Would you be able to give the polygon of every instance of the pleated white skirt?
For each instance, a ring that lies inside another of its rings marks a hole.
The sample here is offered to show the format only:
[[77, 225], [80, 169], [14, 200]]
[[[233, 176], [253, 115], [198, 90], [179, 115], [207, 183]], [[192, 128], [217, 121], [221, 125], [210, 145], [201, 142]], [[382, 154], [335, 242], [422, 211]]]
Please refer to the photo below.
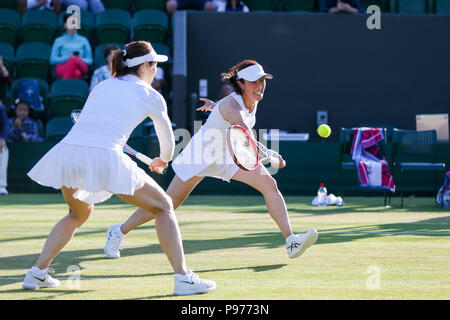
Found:
[[105, 149], [103, 148], [69, 144], [60, 142], [45, 154], [28, 173], [29, 177], [36, 182], [44, 186], [52, 187], [56, 189], [63, 187], [80, 189], [74, 195], [74, 197], [89, 204], [99, 203], [108, 199], [114, 194], [118, 194], [133, 195], [135, 191], [143, 187], [145, 183], [152, 179], [128, 156], [120, 150]]
[[215, 135], [214, 139], [210, 139], [211, 134], [206, 133], [208, 129], [201, 128], [192, 138], [183, 150], [175, 159], [172, 163], [172, 167], [177, 176], [182, 180], [186, 181], [195, 176], [202, 177], [211, 177], [220, 179], [228, 183], [239, 169], [233, 160], [226, 143], [226, 136], [219, 134]]

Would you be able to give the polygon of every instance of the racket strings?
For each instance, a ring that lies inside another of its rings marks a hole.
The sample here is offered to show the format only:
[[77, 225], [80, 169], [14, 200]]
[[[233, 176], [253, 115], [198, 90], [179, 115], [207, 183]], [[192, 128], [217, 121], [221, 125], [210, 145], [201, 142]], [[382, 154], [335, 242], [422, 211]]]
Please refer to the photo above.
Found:
[[230, 137], [233, 147], [233, 151], [236, 158], [240, 164], [246, 168], [250, 168], [252, 169], [257, 166], [258, 162], [258, 153], [257, 149], [255, 145], [246, 134], [242, 130], [238, 129], [232, 129]]

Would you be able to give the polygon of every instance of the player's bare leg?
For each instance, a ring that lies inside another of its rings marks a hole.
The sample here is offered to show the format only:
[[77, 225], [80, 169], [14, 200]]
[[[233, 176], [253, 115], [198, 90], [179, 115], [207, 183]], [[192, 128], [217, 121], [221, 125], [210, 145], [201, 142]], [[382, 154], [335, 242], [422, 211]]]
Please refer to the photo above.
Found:
[[242, 182], [247, 184], [259, 191], [263, 195], [270, 215], [277, 224], [281, 232], [285, 239], [291, 235], [292, 231], [286, 206], [284, 199], [281, 193], [278, 189], [276, 181], [270, 174], [264, 166], [260, 164], [255, 170], [247, 171], [239, 169], [231, 179]]
[[293, 234], [285, 202], [283, 197], [277, 186], [276, 182], [264, 166], [260, 164], [255, 170], [249, 171], [245, 171], [241, 169], [233, 176], [233, 179], [247, 184], [261, 192], [264, 197], [270, 215], [277, 224], [286, 241], [286, 247], [289, 258], [295, 258], [301, 255], [308, 248], [316, 242], [318, 235], [317, 231], [314, 228], [303, 234]]
[[27, 273], [22, 286], [26, 289], [37, 289], [45, 287], [56, 287], [60, 285], [58, 280], [53, 278], [48, 274], [55, 272], [48, 267], [52, 261], [64, 247], [72, 238], [77, 229], [88, 219], [94, 208], [94, 205], [90, 205], [73, 197], [73, 194], [78, 190], [62, 187], [61, 190], [65, 201], [69, 207], [69, 213], [56, 224], [51, 231], [45, 243], [42, 251], [36, 263]]
[[[194, 177], [184, 182], [179, 177], [175, 175], [166, 192], [171, 197], [173, 205], [174, 211], [182, 204], [192, 191], [195, 187], [204, 177]], [[138, 208], [120, 227], [121, 232], [125, 235], [133, 229], [153, 219], [155, 217], [151, 213], [141, 208]]]

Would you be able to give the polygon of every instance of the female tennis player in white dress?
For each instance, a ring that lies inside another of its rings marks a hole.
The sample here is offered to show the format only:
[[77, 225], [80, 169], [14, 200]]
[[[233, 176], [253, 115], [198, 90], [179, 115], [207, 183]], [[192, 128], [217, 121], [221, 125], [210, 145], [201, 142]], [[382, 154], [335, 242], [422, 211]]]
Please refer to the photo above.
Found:
[[[167, 194], [172, 198], [174, 209], [181, 205], [199, 182], [205, 177], [213, 177], [228, 181], [232, 179], [249, 185], [262, 193], [270, 215], [277, 224], [286, 241], [285, 245], [290, 259], [300, 256], [305, 250], [316, 242], [318, 235], [316, 230], [312, 229], [303, 234], [293, 234], [285, 202], [275, 180], [264, 166], [260, 163], [256, 169], [249, 171], [239, 168], [234, 162], [227, 146], [227, 129], [232, 125], [240, 125], [249, 132], [255, 124], [255, 118], [258, 102], [262, 100], [266, 85], [266, 79], [272, 79], [272, 75], [265, 73], [262, 66], [254, 60], [244, 60], [231, 68], [229, 72], [221, 74], [222, 80], [230, 83], [236, 91], [220, 100], [213, 106], [211, 101], [204, 99], [205, 105], [197, 110], [206, 111], [212, 111], [202, 128], [194, 135], [189, 143], [171, 165], [176, 174], [167, 190]], [[123, 237], [134, 228], [152, 219], [153, 215], [143, 209], [139, 209], [123, 224], [114, 225], [109, 228], [105, 250], [106, 255], [111, 258], [120, 258], [119, 248]], [[279, 154], [279, 168], [285, 167], [286, 163]]]
[[164, 98], [150, 86], [156, 73], [157, 62], [167, 61], [167, 56], [157, 55], [149, 42], [135, 41], [126, 45], [125, 50], [118, 50], [114, 52], [112, 64], [112, 78], [102, 82], [93, 89], [88, 98], [77, 122], [63, 140], [53, 147], [28, 173], [31, 179], [45, 186], [61, 189], [63, 197], [69, 207], [69, 213], [54, 226], [35, 265], [27, 272], [22, 286], [26, 289], [35, 289], [59, 286], [59, 281], [48, 274], [54, 272], [49, 267], [50, 263], [70, 240], [75, 232], [88, 218], [93, 211], [95, 204], [106, 200], [114, 194], [128, 203], [135, 205], [152, 214], [154, 218], [159, 241], [175, 272], [175, 281], [174, 294], [183, 295], [201, 293], [215, 289], [216, 285], [213, 281], [202, 280], [186, 266], [179, 227], [174, 212], [171, 199], [156, 182], [137, 166], [133, 160], [122, 152], [122, 148], [136, 126], [149, 116], [153, 120], [160, 144], [160, 156], [154, 159], [150, 166], [152, 171], [167, 167], [172, 158], [175, 146], [173, 133]]

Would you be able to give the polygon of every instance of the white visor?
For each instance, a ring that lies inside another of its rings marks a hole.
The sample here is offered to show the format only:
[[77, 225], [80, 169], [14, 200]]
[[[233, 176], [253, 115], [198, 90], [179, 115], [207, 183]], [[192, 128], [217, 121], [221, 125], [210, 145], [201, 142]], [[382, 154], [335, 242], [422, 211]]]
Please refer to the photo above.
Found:
[[125, 66], [129, 67], [130, 68], [141, 64], [147, 61], [152, 62], [152, 61], [161, 62], [166, 62], [168, 59], [168, 57], [164, 55], [158, 55], [154, 50], [149, 53], [145, 55], [136, 57], [131, 59], [127, 59], [123, 62]]
[[247, 80], [253, 82], [263, 77], [270, 79], [274, 78], [271, 74], [265, 73], [261, 65], [257, 64], [256, 65], [252, 65], [243, 69], [238, 72], [237, 73], [237, 80], [242, 79]]

